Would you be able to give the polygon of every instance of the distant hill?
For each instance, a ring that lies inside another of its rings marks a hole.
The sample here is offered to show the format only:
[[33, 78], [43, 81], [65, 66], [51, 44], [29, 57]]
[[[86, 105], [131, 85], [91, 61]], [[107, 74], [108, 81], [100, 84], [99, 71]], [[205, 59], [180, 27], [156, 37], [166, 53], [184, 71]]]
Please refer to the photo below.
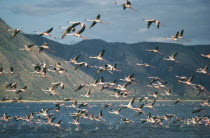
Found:
[[[93, 78], [97, 78], [103, 76], [106, 81], [111, 81], [116, 79], [123, 78], [133, 73], [137, 79], [141, 81], [134, 85], [129, 85], [128, 89], [134, 92], [134, 94], [140, 96], [150, 94], [156, 91], [162, 92], [156, 89], [147, 87], [151, 79], [147, 78], [150, 76], [157, 76], [164, 80], [168, 82], [166, 86], [173, 89], [171, 97], [165, 96], [161, 96], [162, 99], [175, 99], [180, 96], [183, 99], [201, 99], [204, 95], [196, 96], [197, 91], [191, 87], [183, 84], [178, 84], [178, 78], [175, 77], [176, 75], [189, 77], [195, 74], [195, 79], [194, 77], [193, 83], [197, 84], [201, 84], [206, 87], [206, 89], [210, 91], [210, 75], [196, 73], [195, 72], [196, 69], [202, 68], [209, 63], [209, 59], [205, 59], [199, 55], [202, 54], [210, 54], [210, 45], [206, 45], [186, 46], [180, 44], [172, 43], [148, 42], [144, 42], [132, 44], [120, 43], [113, 43], [106, 42], [102, 40], [85, 40], [73, 45], [67, 45], [58, 43], [43, 37], [39, 37], [34, 35], [24, 35], [36, 44], [40, 44], [44, 42], [48, 42], [53, 49], [57, 52], [51, 53], [58, 57], [68, 60], [76, 56], [81, 55], [78, 61], [84, 61], [89, 63], [90, 65], [103, 66], [107, 63], [93, 59], [89, 59], [89, 56], [97, 56], [104, 48], [105, 50], [104, 59], [108, 60], [109, 64], [113, 64], [118, 63], [118, 69], [122, 70], [122, 72], [114, 72], [114, 76], [107, 72], [104, 72], [100, 74], [96, 74], [97, 69], [80, 68], [80, 69], [93, 77]], [[178, 52], [176, 59], [179, 63], [163, 60], [164, 56], [166, 59], [167, 57], [177, 52]], [[153, 49], [158, 46], [159, 47], [159, 51], [165, 54], [152, 53], [144, 50], [147, 49]], [[148, 63], [157, 68], [141, 67], [136, 65], [138, 63]], [[122, 84], [125, 82], [119, 81], [117, 82]]]
[[[65, 97], [80, 98], [81, 100], [80, 93], [84, 94], [88, 89], [86, 88], [76, 93], [73, 91], [82, 83], [91, 83], [94, 79], [81, 71], [74, 71], [72, 65], [65, 64], [63, 59], [60, 58], [46, 52], [48, 50], [45, 50], [41, 53], [29, 51], [22, 51], [18, 49], [23, 47], [27, 44], [35, 44], [23, 34], [18, 34], [14, 39], [10, 39], [11, 32], [8, 32], [7, 29], [10, 28], [1, 18], [0, 21], [0, 31], [1, 29], [0, 36], [0, 68], [3, 67], [6, 72], [9, 70], [9, 67], [13, 67], [16, 74], [8, 74], [0, 75], [0, 98], [7, 97], [7, 96], [11, 98], [17, 97], [21, 96], [24, 100], [52, 100], [54, 99], [61, 100]], [[64, 74], [62, 74], [47, 72], [47, 74], [51, 79], [44, 78], [31, 74], [34, 68], [32, 64], [42, 63], [46, 63], [48, 65], [53, 65], [57, 62], [60, 62], [63, 68], [65, 68], [71, 76], [70, 77]], [[28, 86], [28, 91], [32, 93], [31, 95], [27, 93], [23, 93], [22, 95], [15, 94], [15, 92], [5, 91], [5, 82], [17, 82], [19, 88], [26, 86]], [[55, 90], [62, 96], [51, 96], [47, 93], [43, 92], [42, 89], [47, 89], [51, 84], [57, 82], [64, 82], [65, 86], [64, 90], [59, 89]], [[95, 97], [98, 97], [98, 89], [93, 89], [91, 99], [95, 99]], [[102, 93], [101, 99], [105, 98], [106, 93]], [[42, 41], [41, 43], [34, 43], [39, 46], [43, 45]], [[33, 48], [37, 51], [38, 49]], [[110, 92], [105, 91], [108, 93]], [[48, 44], [51, 45], [51, 43]]]

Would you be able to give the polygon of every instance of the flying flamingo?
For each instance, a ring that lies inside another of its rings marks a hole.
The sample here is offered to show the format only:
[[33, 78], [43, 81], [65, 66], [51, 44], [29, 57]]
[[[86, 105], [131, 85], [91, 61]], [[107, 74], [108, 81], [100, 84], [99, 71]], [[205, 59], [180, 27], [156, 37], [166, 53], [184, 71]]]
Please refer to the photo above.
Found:
[[182, 43], [184, 42], [178, 40], [179, 32], [179, 30], [174, 37], [172, 34], [170, 38], [168, 37], [164, 37], [167, 39], [168, 39]]
[[28, 51], [32, 51], [32, 49], [30, 48], [34, 47], [38, 47], [36, 45], [30, 44], [28, 45], [24, 45], [24, 48], [19, 48], [19, 50]]
[[114, 4], [118, 5], [123, 6], [124, 11], [125, 9], [128, 8], [129, 8], [137, 12], [137, 10], [133, 8], [132, 9], [131, 2], [127, 0], [127, 2], [126, 3], [121, 5], [122, 4], [116, 3]]
[[98, 56], [94, 57], [88, 57], [90, 58], [94, 58], [102, 61], [109, 62], [107, 61], [102, 58], [105, 52], [104, 48], [102, 51]]
[[203, 56], [205, 58], [209, 58], [210, 60], [210, 54], [205, 55], [203, 54], [200, 55]]
[[151, 50], [147, 49], [144, 50], [151, 52], [162, 54], [164, 54], [158, 51], [159, 47], [157, 47]]
[[80, 55], [78, 56], [77, 56], [73, 59], [71, 59], [68, 61], [67, 62], [75, 64], [80, 64], [76, 61], [79, 59]]
[[82, 37], [80, 38], [87, 39], [87, 40], [89, 39], [85, 37], [80, 34], [85, 30], [86, 26], [85, 24], [81, 23], [80, 23], [82, 27], [82, 29], [81, 29], [75, 33], [71, 34], [66, 34], [68, 35], [72, 35], [78, 37]]
[[183, 40], [188, 42], [190, 41], [183, 38], [184, 30], [185, 29], [182, 29], [180, 34], [178, 36], [179, 39], [183, 39]]
[[9, 31], [14, 31], [10, 37], [12, 39], [15, 37], [17, 37], [15, 36], [21, 32], [24, 32], [20, 29], [16, 28], [17, 29], [6, 29]]
[[184, 83], [190, 86], [191, 86], [196, 89], [196, 88], [192, 82], [193, 78], [194, 80], [195, 74], [194, 74], [186, 81], [179, 80], [178, 79], [179, 83]]
[[206, 65], [203, 69], [201, 68], [197, 69], [196, 72], [204, 74], [206, 74], [210, 75], [210, 73], [207, 72], [208, 68], [208, 65]]
[[80, 94], [81, 96], [89, 98], [90, 96], [91, 88], [89, 88], [85, 95]]
[[47, 49], [51, 51], [51, 52], [55, 52], [53, 50], [49, 48], [48, 44], [45, 42], [44, 41], [44, 45], [40, 46], [39, 49], [39, 53], [40, 53], [44, 50], [42, 49]]
[[155, 111], [158, 111], [152, 106], [155, 104], [156, 100], [155, 98], [154, 101], [150, 104], [146, 106], [143, 107], [146, 107], [151, 108]]
[[141, 66], [148, 67], [157, 68], [154, 66], [152, 66], [149, 64], [148, 63], [140, 64], [137, 63], [137, 66]]
[[155, 19], [149, 20], [144, 19], [144, 21], [148, 21], [147, 29], [148, 28], [149, 29], [152, 23], [156, 23], [156, 26], [159, 30], [159, 26], [161, 25], [162, 26], [166, 26], [164, 25], [159, 23], [161, 22], [160, 21]]
[[67, 27], [59, 27], [62, 28], [66, 28], [66, 29], [62, 36], [62, 39], [69, 33], [72, 31], [74, 32], [76, 29], [74, 28], [82, 23], [80, 22], [67, 22], [69, 23], [73, 23], [71, 26]]
[[101, 21], [100, 18], [100, 13], [94, 20], [86, 19], [84, 20], [88, 21], [92, 21], [93, 22], [89, 28], [89, 29], [95, 25], [97, 23], [101, 23], [108, 24], [106, 23]]
[[38, 33], [38, 36], [44, 36], [42, 35], [49, 36], [55, 38], [57, 38], [53, 36], [49, 33], [52, 32], [53, 28], [54, 27], [51, 28], [48, 30], [44, 32], [33, 31], [36, 33]]
[[168, 57], [170, 58], [166, 59], [168, 58], [163, 58], [164, 60], [168, 60], [177, 62], [179, 62], [175, 60], [175, 58], [178, 54], [177, 51], [176, 53]]

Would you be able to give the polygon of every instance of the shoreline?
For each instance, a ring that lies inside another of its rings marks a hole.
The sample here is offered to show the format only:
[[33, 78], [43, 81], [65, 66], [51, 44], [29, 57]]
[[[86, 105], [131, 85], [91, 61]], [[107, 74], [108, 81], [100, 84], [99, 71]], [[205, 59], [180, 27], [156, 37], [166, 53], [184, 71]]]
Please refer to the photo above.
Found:
[[[22, 102], [29, 103], [45, 103], [49, 102], [47, 103], [60, 102], [74, 102], [74, 100], [67, 101], [59, 100], [42, 100], [38, 101], [32, 100], [21, 100]], [[106, 102], [129, 102], [130, 100], [130, 99], [128, 100], [76, 100], [79, 102], [103, 102], [101, 103]], [[203, 100], [182, 100], [182, 102], [198, 102]], [[173, 102], [176, 100], [156, 100], [159, 102]], [[7, 101], [0, 101], [0, 103], [11, 103], [11, 101], [9, 100]], [[148, 100], [150, 102], [154, 100]]]

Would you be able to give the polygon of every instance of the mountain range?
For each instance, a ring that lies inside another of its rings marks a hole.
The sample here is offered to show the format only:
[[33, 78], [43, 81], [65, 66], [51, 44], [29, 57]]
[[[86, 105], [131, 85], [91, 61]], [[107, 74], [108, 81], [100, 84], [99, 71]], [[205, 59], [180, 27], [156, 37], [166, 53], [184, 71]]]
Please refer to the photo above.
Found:
[[[54, 81], [59, 81], [61, 80], [68, 84], [69, 88], [62, 93], [62, 97], [79, 97], [79, 94], [72, 93], [76, 88], [73, 84], [89, 83], [98, 78], [103, 77], [105, 81], [110, 81], [117, 80], [117, 84], [124, 84], [125, 82], [118, 80], [133, 74], [138, 81], [134, 84], [129, 85], [128, 88], [132, 93], [129, 95], [143, 96], [147, 96], [157, 91], [158, 91], [160, 99], [175, 99], [179, 98], [186, 99], [200, 99], [208, 95], [202, 94], [197, 97], [197, 92], [198, 90], [184, 84], [178, 84], [178, 78], [175, 76], [183, 76], [190, 77], [195, 73], [195, 78], [193, 79], [193, 83], [198, 84], [202, 84], [208, 90], [210, 90], [210, 86], [208, 85], [210, 82], [209, 75], [196, 73], [196, 69], [205, 67], [209, 63], [209, 59], [204, 59], [200, 54], [210, 54], [210, 45], [196, 45], [190, 46], [173, 43], [151, 42], [141, 42], [133, 44], [114, 42], [106, 42], [102, 40], [90, 39], [92, 40], [84, 40], [76, 44], [70, 45], [62, 44], [52, 40], [32, 34], [23, 34], [12, 40], [9, 37], [10, 33], [6, 31], [0, 33], [0, 37], [1, 59], [0, 66], [7, 67], [12, 66], [17, 67], [17, 71], [20, 72], [20, 76], [13, 77], [11, 76], [0, 76], [0, 77], [4, 78], [0, 80], [2, 92], [3, 90], [3, 85], [5, 81], [15, 81], [17, 78], [21, 85], [26, 84], [30, 86], [33, 91], [37, 90], [39, 91], [33, 96], [24, 97], [27, 99], [31, 99], [36, 100], [38, 97], [42, 99], [51, 99], [51, 96], [46, 98], [46, 94], [40, 91], [40, 86], [44, 87]], [[54, 64], [58, 61], [61, 62], [64, 67], [68, 69], [68, 73], [73, 75], [71, 77], [61, 76], [64, 74], [56, 74], [50, 73], [50, 76], [54, 79], [37, 78], [24, 73], [26, 70], [31, 72], [33, 68], [31, 64], [46, 62], [50, 64]], [[114, 65], [117, 62], [117, 69], [121, 70], [121, 72], [114, 72], [111, 74], [108, 72], [103, 72], [99, 74], [96, 73], [98, 69], [86, 68], [82, 67], [74, 71], [75, 65], [71, 64], [68, 65], [63, 62], [80, 55], [79, 62], [85, 61], [92, 66], [105, 66], [106, 62], [88, 58], [91, 56], [96, 56], [104, 49], [105, 51], [103, 58], [108, 61], [108, 64]], [[156, 76], [161, 78], [162, 82], [167, 82], [166, 87], [168, 88], [172, 88], [172, 92], [171, 96], [165, 96], [161, 95], [162, 91], [157, 89], [148, 87], [149, 84], [152, 76]], [[16, 50], [26, 44], [35, 44], [39, 46], [43, 45], [44, 41], [56, 52], [47, 51], [40, 53], [22, 51]], [[108, 90], [100, 93], [95, 93], [93, 98], [102, 99], [117, 99], [109, 96], [109, 93], [113, 93], [113, 91]], [[162, 58], [167, 58], [175, 53], [179, 53], [176, 57], [177, 62], [167, 61]], [[162, 54], [149, 52], [145, 49], [153, 49], [159, 46], [159, 50]], [[1, 29], [9, 28], [4, 21], [0, 20]], [[148, 63], [155, 68], [138, 66], [137, 63], [141, 64]], [[5, 91], [1, 96], [6, 95]], [[67, 40], [71, 38], [63, 38]], [[97, 88], [95, 92], [99, 91]], [[57, 97], [52, 97], [56, 99]]]

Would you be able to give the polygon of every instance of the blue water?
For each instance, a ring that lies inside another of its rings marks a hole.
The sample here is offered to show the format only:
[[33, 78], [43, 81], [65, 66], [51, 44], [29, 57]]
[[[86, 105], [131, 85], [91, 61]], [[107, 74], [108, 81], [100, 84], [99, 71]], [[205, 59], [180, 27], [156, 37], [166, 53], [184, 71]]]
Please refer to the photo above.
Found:
[[[41, 123], [35, 123], [38, 115], [34, 115], [34, 117], [31, 122], [27, 122], [22, 120], [16, 121], [13, 119], [7, 122], [0, 119], [0, 137], [162, 137], [199, 137], [210, 137], [210, 125], [197, 125], [181, 123], [173, 123], [171, 122], [177, 119], [173, 118], [170, 122], [163, 121], [163, 125], [159, 125], [150, 123], [141, 123], [142, 119], [146, 119], [148, 115], [142, 114], [138, 116], [136, 112], [130, 109], [124, 109], [120, 112], [121, 116], [114, 114], [110, 114], [108, 111], [112, 109], [117, 110], [122, 103], [112, 102], [113, 107], [103, 108], [104, 103], [89, 103], [93, 108], [85, 107], [81, 109], [88, 109], [89, 112], [97, 116], [101, 109], [103, 112], [103, 117], [106, 121], [97, 122], [99, 121], [80, 118], [80, 125], [70, 124], [73, 120], [73, 118], [70, 114], [78, 111], [74, 108], [70, 107], [66, 108], [62, 106], [60, 110], [62, 112], [49, 111], [49, 114], [54, 113], [56, 118], [54, 122], [57, 122], [62, 119], [61, 126], [63, 129], [42, 123], [46, 122], [43, 116]], [[154, 106], [157, 111], [149, 108], [143, 108], [144, 112], [149, 113], [153, 116], [157, 115], [162, 116], [166, 114], [176, 114], [177, 117], [185, 119], [197, 116], [210, 116], [210, 107], [202, 107], [205, 111], [198, 113], [190, 113], [196, 108], [200, 108], [199, 102], [181, 102], [174, 106], [174, 102], [157, 102], [155, 106]], [[32, 112], [39, 112], [43, 108], [51, 108], [55, 109], [55, 104], [53, 103], [0, 103], [0, 116], [3, 116], [4, 113], [11, 117], [18, 116], [24, 117]], [[127, 118], [133, 120], [133, 123], [126, 124], [121, 119]], [[136, 102], [132, 107], [138, 107], [141, 103]], [[71, 105], [71, 102], [66, 103], [66, 106]]]

